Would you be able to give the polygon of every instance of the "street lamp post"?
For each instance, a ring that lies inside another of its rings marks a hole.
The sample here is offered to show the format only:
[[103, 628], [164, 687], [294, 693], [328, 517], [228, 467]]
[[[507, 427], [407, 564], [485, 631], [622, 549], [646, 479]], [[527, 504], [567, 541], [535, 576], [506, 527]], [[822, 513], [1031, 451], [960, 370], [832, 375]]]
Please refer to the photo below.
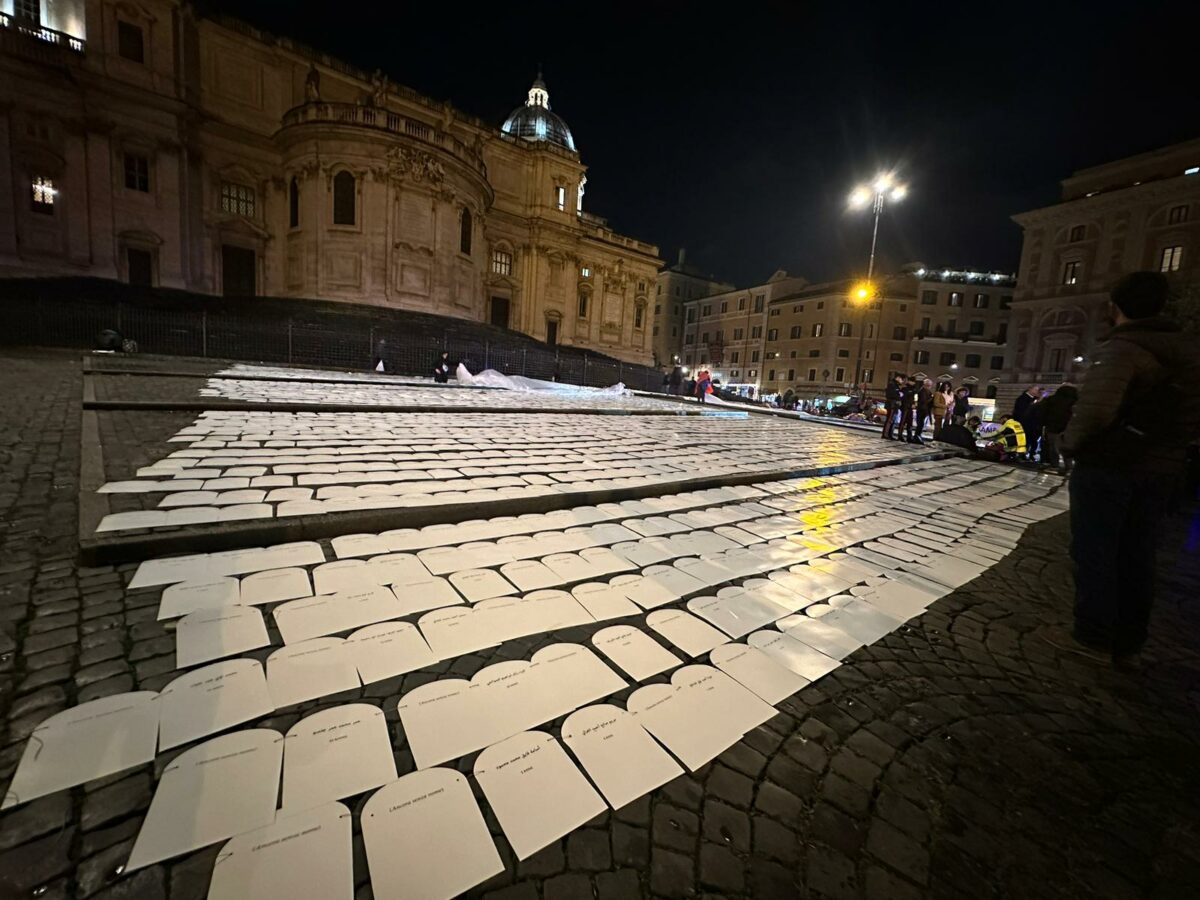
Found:
[[865, 387], [861, 385], [863, 343], [865, 332], [866, 312], [876, 292], [873, 280], [873, 273], [876, 254], [879, 223], [882, 211], [888, 201], [897, 202], [903, 199], [907, 191], [905, 185], [897, 183], [892, 173], [880, 173], [871, 185], [858, 185], [850, 195], [849, 204], [852, 209], [861, 209], [870, 204], [873, 212], [873, 229], [866, 283], [855, 288], [855, 301], [862, 303], [862, 313], [860, 317], [860, 337], [857, 357], [855, 382], [860, 388], [860, 397], [865, 398]]

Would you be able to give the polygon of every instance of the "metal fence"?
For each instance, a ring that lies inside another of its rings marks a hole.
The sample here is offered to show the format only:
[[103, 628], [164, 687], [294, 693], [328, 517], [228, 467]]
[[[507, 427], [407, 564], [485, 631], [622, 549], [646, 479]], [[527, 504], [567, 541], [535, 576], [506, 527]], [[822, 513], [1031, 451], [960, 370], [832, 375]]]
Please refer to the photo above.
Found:
[[662, 371], [569, 347], [547, 345], [520, 334], [481, 324], [415, 312], [283, 298], [248, 298], [237, 303], [179, 291], [152, 291], [88, 279], [0, 280], [0, 344], [94, 348], [99, 332], [109, 328], [136, 342], [141, 353], [370, 370], [382, 358], [389, 372], [408, 375], [428, 375], [443, 349], [474, 372], [489, 368], [508, 374], [600, 387], [622, 382], [633, 389], [663, 391]]

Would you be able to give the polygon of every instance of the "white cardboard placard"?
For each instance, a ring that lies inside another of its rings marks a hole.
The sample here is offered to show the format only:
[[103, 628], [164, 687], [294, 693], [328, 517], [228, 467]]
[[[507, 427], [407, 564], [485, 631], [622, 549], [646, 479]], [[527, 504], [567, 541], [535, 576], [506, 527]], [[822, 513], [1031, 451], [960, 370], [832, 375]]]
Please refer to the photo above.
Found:
[[439, 662], [438, 658], [430, 649], [419, 629], [414, 624], [403, 622], [383, 622], [365, 627], [354, 632], [347, 637], [347, 648], [364, 685], [431, 666]]
[[278, 649], [268, 657], [266, 665], [268, 688], [274, 705], [279, 708], [360, 687], [358, 672], [345, 639], [333, 637], [320, 637]]
[[518, 859], [524, 859], [583, 824], [606, 809], [606, 805], [554, 738], [542, 732], [523, 732], [481, 751], [475, 763], [474, 773]]
[[259, 572], [245, 576], [241, 583], [241, 602], [245, 605], [260, 605], [308, 597], [313, 594], [307, 571], [301, 568], [291, 567]]
[[613, 809], [618, 809], [659, 787], [683, 772], [681, 768], [627, 712], [613, 705], [601, 704], [583, 708], [567, 717], [562, 726], [562, 738]]
[[185, 581], [202, 580], [212, 577], [213, 573], [208, 569], [208, 554], [195, 554], [191, 555], [150, 560], [141, 563], [129, 585], [130, 589], [168, 584]]
[[589, 649], [581, 645], [572, 643], [558, 643], [541, 648], [531, 656], [531, 662], [540, 670], [538, 691], [549, 698], [551, 713], [537, 722], [550, 720], [572, 710], [622, 690], [629, 686]]
[[579, 557], [594, 569], [598, 574], [603, 576], [630, 570], [635, 567], [629, 562], [606, 547], [588, 547], [579, 551]]
[[282, 807], [287, 811], [312, 807], [358, 794], [395, 780], [396, 772], [391, 742], [383, 711], [374, 705], [359, 703], [338, 706], [316, 712], [300, 720], [287, 732], [284, 753]]
[[150, 762], [154, 759], [160, 715], [159, 695], [151, 690], [118, 694], [84, 703], [48, 717], [33, 730], [11, 783], [5, 793], [1, 809]]
[[727, 641], [726, 636], [701, 619], [683, 609], [654, 610], [646, 616], [646, 624], [681, 650], [685, 655], [696, 658]]
[[240, 604], [239, 580], [229, 577], [219, 577], [211, 579], [181, 582], [167, 586], [162, 593], [157, 619], [162, 620], [181, 617], [195, 611]]
[[488, 707], [485, 691], [482, 686], [463, 679], [445, 678], [415, 688], [403, 695], [398, 703], [400, 719], [417, 767], [426, 768], [454, 759], [478, 749], [495, 732], [497, 711]]
[[299, 541], [265, 547], [259, 560], [259, 564], [263, 570], [296, 567], [323, 563], [325, 559], [324, 552], [316, 541]]
[[284, 738], [276, 730], [250, 729], [216, 737], [180, 754], [165, 768], [134, 845], [125, 871], [130, 871], [186, 853], [244, 832], [271, 824], [275, 818]]
[[361, 816], [362, 830], [373, 894], [380, 900], [445, 900], [459, 895], [505, 869], [465, 775], [448, 768], [430, 768], [412, 772], [379, 789], [364, 805]]
[[835, 609], [823, 618], [824, 622], [840, 629], [865, 644], [872, 643], [899, 627], [900, 622], [865, 601], [855, 600]]
[[403, 579], [392, 583], [392, 589], [403, 611], [403, 615], [407, 615], [464, 603], [463, 599], [445, 579], [427, 575], [410, 579]]
[[530, 559], [508, 563], [500, 567], [500, 573], [521, 591], [529, 591], [553, 587], [563, 583], [564, 579], [546, 567], [542, 562]]
[[591, 638], [594, 646], [635, 681], [640, 681], [680, 665], [684, 662], [662, 646], [638, 627], [631, 625], [610, 626], [597, 632]]
[[159, 747], [164, 750], [199, 739], [273, 712], [275, 707], [269, 692], [261, 662], [243, 658], [222, 661], [188, 672], [176, 678], [163, 689], [160, 696]]
[[449, 576], [449, 580], [456, 590], [471, 603], [493, 598], [512, 595], [515, 591], [514, 587], [497, 572], [487, 569], [469, 569], [455, 572]]
[[450, 659], [496, 645], [508, 638], [497, 633], [496, 629], [488, 627], [489, 620], [496, 622], [496, 615], [487, 613], [489, 608], [478, 610], [468, 606], [461, 605], [436, 610], [427, 613], [418, 620], [418, 625], [431, 651], [441, 659]]
[[575, 586], [570, 592], [596, 622], [640, 614], [642, 610], [624, 595], [619, 588], [607, 584], [591, 582]]
[[294, 813], [280, 814], [274, 823], [259, 829], [235, 836], [226, 843], [217, 856], [207, 900], [293, 900], [300, 897], [328, 898], [332, 900], [352, 900], [354, 889], [352, 854], [352, 815], [341, 803], [330, 803]]
[[270, 641], [261, 611], [254, 606], [231, 606], [190, 613], [179, 620], [176, 631], [176, 668], [182, 668], [241, 653], [269, 645]]
[[841, 665], [838, 660], [831, 658], [785, 633], [770, 629], [754, 632], [747, 639], [747, 644], [765, 653], [780, 664], [790, 669], [810, 681], [814, 681]]
[[768, 703], [774, 705], [808, 685], [809, 681], [793, 671], [780, 664], [758, 649], [739, 643], [729, 643], [716, 648], [710, 653], [710, 660], [718, 668]]
[[335, 554], [339, 559], [384, 554], [390, 550], [386, 540], [375, 534], [353, 534], [332, 538], [331, 544]]
[[716, 597], [708, 596], [693, 598], [686, 603], [687, 609], [717, 628], [730, 638], [737, 639], [758, 628], [768, 625], [791, 611], [742, 588], [722, 589]]
[[834, 659], [841, 660], [862, 646], [862, 643], [842, 630], [807, 615], [788, 616], [776, 623], [778, 628], [790, 636]]
[[330, 594], [342, 591], [362, 590], [382, 583], [375, 578], [376, 573], [369, 569], [365, 560], [359, 559], [347, 559], [326, 563], [315, 567], [312, 573], [313, 594]]
[[363, 589], [344, 591], [328, 596], [307, 598], [283, 603], [274, 609], [273, 615], [285, 643], [290, 644], [400, 617], [404, 610], [389, 587], [374, 585]]

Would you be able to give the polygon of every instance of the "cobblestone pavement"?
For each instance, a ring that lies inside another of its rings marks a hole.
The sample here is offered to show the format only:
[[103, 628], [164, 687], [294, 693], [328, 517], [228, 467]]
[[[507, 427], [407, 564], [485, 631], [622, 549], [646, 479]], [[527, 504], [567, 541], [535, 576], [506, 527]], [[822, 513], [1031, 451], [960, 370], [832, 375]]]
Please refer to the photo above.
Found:
[[[1071, 594], [1064, 516], [1031, 528], [1018, 551], [974, 582], [939, 601], [915, 623], [856, 653], [835, 672], [780, 705], [781, 713], [696, 774], [683, 776], [619, 812], [604, 815], [520, 864], [502, 844], [508, 871], [473, 892], [501, 899], [666, 896], [915, 898], [1200, 897], [1200, 664], [1195, 651], [1200, 620], [1193, 598], [1200, 573], [1199, 531], [1176, 527], [1161, 564], [1163, 599], [1157, 611], [1147, 672], [1132, 676], [1061, 657], [1032, 632], [1043, 622], [1066, 622]], [[0, 783], [10, 779], [30, 731], [42, 718], [76, 703], [137, 687], [159, 689], [172, 677], [174, 640], [155, 617], [159, 591], [126, 591], [133, 567], [81, 569], [74, 559], [79, 457], [80, 364], [72, 354], [0, 355], [0, 509], [0, 715]], [[152, 765], [31, 802], [0, 816], [0, 880], [18, 897], [201, 898], [218, 848], [118, 877], [168, 754]], [[382, 706], [394, 726], [396, 695], [435, 676], [424, 671], [274, 715], [260, 724], [284, 729], [307, 711], [359, 697]], [[525, 656], [539, 645], [580, 636], [566, 631], [502, 645], [491, 657], [471, 656], [437, 668], [465, 677], [496, 659]], [[371, 897], [361, 839], [355, 836], [355, 875], [359, 897]], [[398, 744], [399, 771], [412, 770], [411, 755]], [[148, 425], [138, 439], [161, 439]]]

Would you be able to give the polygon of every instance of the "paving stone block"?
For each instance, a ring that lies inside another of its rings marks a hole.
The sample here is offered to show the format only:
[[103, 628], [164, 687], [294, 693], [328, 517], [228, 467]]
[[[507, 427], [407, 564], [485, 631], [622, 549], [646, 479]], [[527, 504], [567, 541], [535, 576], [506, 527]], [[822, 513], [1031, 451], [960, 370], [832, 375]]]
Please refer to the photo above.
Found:
[[[67, 695], [61, 686], [47, 686], [36, 691], [22, 696], [13, 701], [9, 708], [8, 715], [13, 718], [19, 718], [34, 712], [49, 709], [55, 711], [65, 708], [67, 704]], [[47, 715], [52, 713], [43, 713]]]
[[831, 772], [823, 780], [821, 786], [821, 795], [853, 817], [866, 817], [869, 811], [871, 794], [859, 786], [836, 774]]
[[918, 884], [925, 884], [928, 876], [929, 855], [925, 848], [893, 826], [879, 819], [875, 819], [871, 824], [866, 845], [866, 851], [885, 864]]
[[858, 897], [855, 868], [853, 861], [837, 850], [827, 847], [813, 846], [808, 848], [805, 855], [805, 883], [808, 889], [831, 900], [847, 900]]
[[166, 889], [165, 866], [158, 865], [139, 870], [127, 878], [123, 878], [113, 885], [92, 896], [97, 900], [164, 900], [167, 896]]
[[77, 702], [83, 703], [109, 696], [134, 690], [134, 680], [129, 674], [122, 674], [99, 681], [82, 688], [77, 693]]
[[546, 880], [543, 884], [543, 894], [544, 900], [591, 900], [593, 895], [591, 882], [587, 875], [579, 873], [567, 873]]
[[637, 825], [649, 825], [651, 818], [651, 797], [647, 795], [637, 799], [613, 812], [614, 818], [622, 822]]
[[754, 806], [757, 811], [773, 816], [786, 824], [793, 824], [798, 823], [803, 813], [804, 805], [800, 798], [781, 787], [770, 782], [764, 782], [758, 785]]
[[840, 775], [864, 790], [872, 791], [881, 772], [880, 767], [860, 756], [844, 748], [834, 755], [830, 767], [830, 772]]
[[610, 868], [612, 864], [609, 833], [598, 829], [581, 829], [568, 836], [567, 861], [571, 870], [602, 871]]
[[74, 813], [69, 793], [61, 792], [40, 798], [5, 812], [0, 820], [0, 850], [7, 850], [69, 825]]
[[745, 876], [742, 861], [726, 847], [705, 841], [701, 846], [699, 862], [700, 880], [702, 886], [730, 894], [741, 894], [745, 887]]
[[171, 900], [203, 900], [207, 897], [214, 867], [223, 844], [219, 844], [203, 849], [169, 864], [169, 892]]
[[686, 852], [694, 852], [697, 836], [699, 832], [699, 818], [695, 813], [666, 803], [659, 803], [654, 806], [652, 830], [653, 842], [657, 845]]
[[557, 841], [519, 862], [517, 868], [518, 877], [523, 879], [532, 876], [550, 876], [563, 871], [565, 867], [565, 859], [561, 842]]
[[81, 818], [81, 826], [87, 831], [133, 814], [143, 812], [148, 809], [152, 793], [150, 777], [144, 772], [127, 777], [87, 794], [83, 802]]
[[764, 754], [752, 748], [743, 741], [732, 746], [721, 754], [717, 759], [723, 764], [752, 778], [756, 778], [765, 768], [767, 760]]
[[595, 877], [598, 900], [626, 900], [642, 895], [638, 873], [636, 869], [618, 869], [617, 871], [601, 873]]
[[694, 856], [670, 851], [656, 846], [653, 852], [650, 869], [650, 881], [651, 891], [656, 895], [671, 898], [686, 898], [694, 895], [696, 874], [695, 869]]
[[616, 864], [641, 868], [648, 864], [650, 857], [650, 831], [645, 828], [629, 825], [618, 821], [613, 823], [611, 831], [612, 855]]
[[0, 854], [0, 873], [4, 874], [8, 890], [19, 892], [23, 896], [31, 896], [34, 890], [71, 871], [72, 867], [71, 846], [75, 831], [75, 827], [68, 827], [41, 838], [21, 844]]
[[706, 782], [707, 794], [738, 808], [745, 809], [749, 807], [753, 798], [754, 783], [752, 779], [723, 765], [718, 764], [713, 766]]
[[837, 808], [826, 802], [818, 802], [814, 809], [808, 833], [816, 840], [829, 845], [847, 856], [856, 856], [861, 849], [865, 836], [865, 825], [858, 819], [847, 815]]

